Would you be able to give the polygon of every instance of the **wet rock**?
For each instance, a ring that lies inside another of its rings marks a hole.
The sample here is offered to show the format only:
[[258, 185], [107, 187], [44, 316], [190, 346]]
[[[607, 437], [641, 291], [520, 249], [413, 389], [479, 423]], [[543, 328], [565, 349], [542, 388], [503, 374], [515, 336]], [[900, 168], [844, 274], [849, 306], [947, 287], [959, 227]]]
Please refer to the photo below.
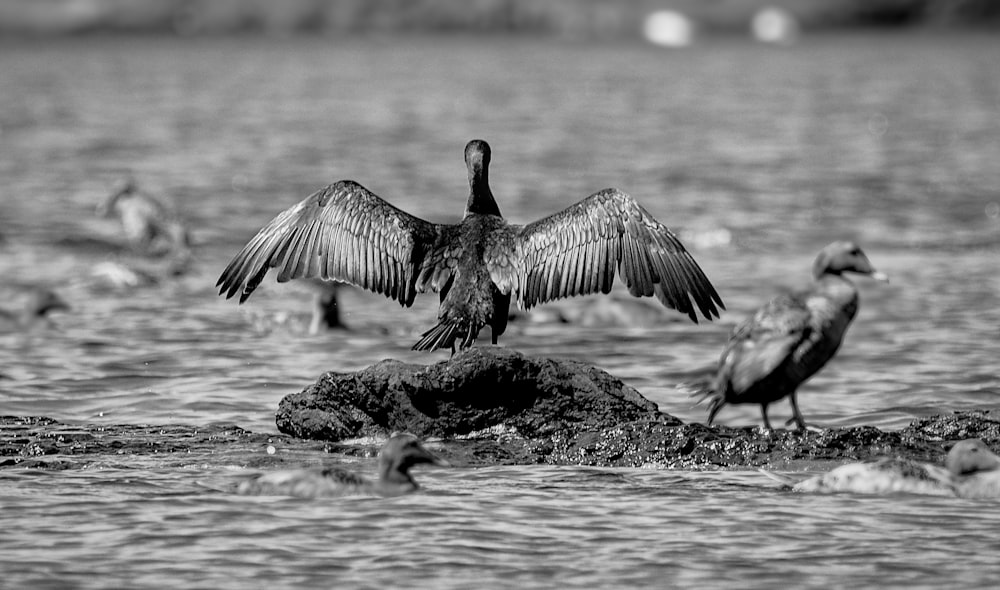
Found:
[[332, 440], [385, 434], [392, 431], [409, 431], [421, 437], [455, 437], [529, 440], [573, 436], [644, 418], [680, 424], [677, 419], [658, 412], [656, 404], [642, 397], [636, 390], [603, 371], [577, 361], [529, 357], [507, 348], [479, 347], [460, 352], [451, 359], [427, 366], [386, 360], [354, 373], [327, 373], [303, 392], [285, 397], [279, 405], [276, 421], [279, 431], [299, 437]]
[[892, 455], [925, 461], [935, 461], [943, 452], [941, 441], [978, 436], [990, 441], [989, 429], [1000, 426], [987, 414], [957, 414], [942, 421], [919, 420], [904, 432], [885, 432], [871, 426], [808, 432], [782, 431], [768, 432], [755, 428], [706, 427], [700, 424], [684, 424], [673, 416], [661, 412], [634, 389], [601, 370], [579, 362], [531, 357], [499, 347], [480, 347], [461, 352], [449, 360], [426, 366], [387, 360], [355, 373], [328, 373], [301, 393], [289, 395], [280, 402], [276, 420], [280, 432], [298, 437], [337, 441], [359, 437], [384, 436], [395, 430], [406, 430], [424, 438], [446, 438], [448, 451], [443, 454], [454, 464], [541, 463], [602, 466], [687, 468], [780, 466], [799, 461], [867, 460]]
[[949, 441], [962, 440], [970, 438], [980, 438], [989, 445], [996, 445], [1000, 440], [1000, 413], [989, 411], [963, 411], [917, 419], [902, 431], [902, 437], [909, 439], [931, 441]]

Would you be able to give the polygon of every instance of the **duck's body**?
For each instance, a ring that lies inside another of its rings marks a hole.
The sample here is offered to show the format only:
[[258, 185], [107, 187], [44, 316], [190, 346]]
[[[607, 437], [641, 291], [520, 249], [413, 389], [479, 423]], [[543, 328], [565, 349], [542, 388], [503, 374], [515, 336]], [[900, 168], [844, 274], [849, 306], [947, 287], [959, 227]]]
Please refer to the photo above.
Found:
[[950, 496], [954, 494], [951, 477], [947, 470], [933, 465], [902, 459], [889, 458], [867, 463], [853, 463], [840, 466], [827, 473], [809, 478], [793, 485], [792, 490], [799, 492], [848, 492], [866, 494], [911, 493], [929, 495]]
[[69, 305], [54, 292], [46, 289], [38, 289], [31, 292], [22, 309], [18, 310], [12, 310], [0, 309], [0, 333], [7, 333], [28, 331], [37, 326], [49, 322], [48, 314], [53, 311], [70, 309]]
[[473, 140], [466, 146], [465, 157], [469, 175], [470, 193], [464, 218], [458, 225], [432, 224], [397, 209], [352, 180], [334, 183], [274, 218], [234, 258], [219, 278], [220, 293], [230, 297], [239, 293], [241, 303], [256, 289], [270, 268], [279, 268], [278, 281], [313, 277], [344, 281], [390, 297], [409, 307], [418, 293], [430, 290], [440, 293], [439, 323], [425, 333], [413, 348], [419, 351], [471, 346], [484, 326], [492, 326], [494, 344], [506, 328], [510, 300], [513, 296], [524, 309], [558, 298], [610, 291], [616, 271], [622, 275], [633, 296], [653, 296], [697, 322], [696, 308], [707, 320], [717, 316], [723, 303], [705, 275], [671, 231], [653, 218], [629, 196], [613, 188], [601, 191], [560, 212], [525, 226], [508, 225], [501, 215], [487, 182], [491, 150], [485, 141]]
[[841, 273], [854, 272], [885, 281], [885, 276], [875, 271], [861, 249], [849, 242], [836, 242], [825, 247], [815, 261], [813, 287], [801, 292], [776, 297], [734, 329], [719, 362], [719, 367], [711, 392], [706, 395], [710, 402], [708, 424], [712, 423], [719, 410], [727, 404], [760, 404], [765, 429], [772, 429], [767, 414], [768, 405], [785, 397], [790, 397], [795, 424], [803, 430], [806, 426], [797, 404], [796, 393], [799, 386], [823, 367], [839, 349], [846, 331], [858, 309], [858, 292], [854, 285]]
[[845, 492], [869, 494], [906, 493], [973, 498], [1000, 498], [1000, 459], [980, 439], [968, 439], [954, 444], [947, 454], [944, 467], [898, 458], [886, 458], [871, 462], [844, 464], [827, 473], [811, 477], [797, 483], [789, 482], [793, 490], [799, 492]]
[[191, 244], [188, 229], [178, 215], [152, 196], [138, 189], [133, 179], [129, 178], [119, 183], [113, 192], [98, 208], [98, 214], [102, 216], [118, 215], [127, 241], [136, 252], [143, 254], [160, 254], [167, 253], [185, 255], [189, 252]]
[[359, 495], [388, 497], [401, 495], [415, 491], [419, 487], [408, 471], [416, 464], [428, 463], [438, 465], [448, 465], [444, 461], [427, 451], [416, 437], [410, 434], [396, 434], [387, 441], [380, 451], [378, 480], [371, 480], [339, 468], [323, 468], [275, 471], [258, 475], [241, 482], [235, 491], [241, 495], [280, 495], [307, 498], [351, 496]]

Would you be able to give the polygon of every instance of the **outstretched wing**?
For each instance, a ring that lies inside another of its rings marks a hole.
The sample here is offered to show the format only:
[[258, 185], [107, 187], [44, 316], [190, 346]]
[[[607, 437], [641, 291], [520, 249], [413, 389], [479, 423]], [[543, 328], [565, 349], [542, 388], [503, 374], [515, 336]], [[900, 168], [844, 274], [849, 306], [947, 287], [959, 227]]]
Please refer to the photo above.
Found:
[[605, 189], [559, 212], [521, 228], [515, 251], [521, 259], [512, 261], [520, 270], [519, 276], [509, 281], [525, 310], [537, 304], [565, 297], [611, 291], [616, 270], [634, 296], [655, 296], [666, 306], [684, 313], [697, 323], [694, 304], [707, 320], [719, 316], [719, 308], [725, 309], [722, 300], [702, 270], [671, 231], [655, 219], [630, 196], [616, 189]]
[[217, 283], [221, 293], [230, 299], [239, 291], [241, 304], [257, 288], [270, 268], [278, 269], [278, 282], [299, 278], [317, 278], [347, 282], [396, 300], [405, 306], [411, 305], [417, 291], [417, 279], [445, 226], [430, 223], [396, 208], [355, 182], [346, 180], [330, 185], [283, 212], [261, 229], [227, 266]]

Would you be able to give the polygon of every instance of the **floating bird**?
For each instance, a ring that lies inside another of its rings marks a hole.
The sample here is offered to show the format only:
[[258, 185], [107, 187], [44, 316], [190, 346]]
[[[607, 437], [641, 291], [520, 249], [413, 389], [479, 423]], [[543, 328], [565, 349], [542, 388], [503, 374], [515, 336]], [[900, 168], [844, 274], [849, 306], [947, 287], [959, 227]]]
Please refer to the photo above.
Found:
[[905, 493], [946, 496], [955, 495], [951, 475], [947, 470], [937, 466], [899, 458], [886, 458], [872, 462], [841, 465], [827, 473], [815, 476], [794, 484], [792, 490], [798, 492], [849, 492], [866, 494]]
[[702, 397], [709, 400], [709, 426], [723, 406], [730, 404], [760, 404], [764, 427], [771, 430], [767, 414], [768, 405], [787, 396], [791, 402], [793, 417], [786, 424], [794, 421], [800, 430], [807, 427], [797, 404], [796, 394], [799, 386], [824, 366], [837, 351], [859, 305], [858, 293], [853, 283], [842, 275], [846, 272], [860, 273], [882, 281], [888, 280], [884, 273], [876, 272], [861, 249], [851, 242], [839, 241], [826, 246], [817, 257], [813, 266], [814, 283], [808, 290], [776, 297], [735, 328], [721, 357], [717, 374], [711, 390]]
[[283, 495], [307, 498], [364, 495], [388, 497], [402, 495], [415, 491], [419, 487], [409, 473], [410, 468], [418, 464], [427, 463], [440, 466], [448, 466], [447, 462], [439, 458], [427, 450], [416, 436], [406, 433], [392, 435], [379, 452], [378, 480], [371, 481], [359, 475], [336, 468], [321, 468], [277, 471], [261, 474], [240, 483], [236, 491], [242, 495]]
[[138, 189], [134, 179], [128, 178], [117, 184], [109, 197], [97, 207], [98, 216], [108, 217], [114, 214], [119, 218], [129, 245], [137, 252], [144, 254], [158, 254], [169, 253], [185, 256], [190, 250], [191, 242], [188, 229], [178, 216], [152, 196]]
[[337, 281], [327, 281], [314, 279], [308, 281], [313, 288], [313, 295], [311, 317], [308, 333], [314, 335], [328, 329], [347, 329], [341, 320], [340, 305], [338, 294], [345, 284]]
[[48, 313], [58, 310], [70, 310], [69, 305], [53, 291], [45, 289], [36, 289], [31, 292], [22, 309], [17, 311], [0, 309], [0, 333], [9, 332], [27, 331], [37, 325], [48, 321]]
[[848, 492], [869, 494], [906, 493], [973, 498], [1000, 498], [1000, 459], [980, 439], [968, 439], [957, 443], [949, 450], [945, 462], [945, 467], [898, 458], [886, 458], [871, 462], [844, 464], [826, 473], [797, 482], [785, 476], [764, 471], [766, 475], [788, 485], [796, 492]]
[[512, 295], [523, 310], [558, 298], [610, 291], [617, 270], [633, 296], [653, 296], [697, 322], [696, 308], [709, 321], [725, 306], [713, 286], [674, 234], [625, 193], [613, 188], [603, 190], [559, 212], [525, 226], [510, 225], [504, 220], [489, 187], [488, 173], [492, 150], [484, 140], [472, 140], [465, 149], [470, 191], [463, 221], [456, 225], [430, 223], [396, 208], [352, 180], [333, 183], [275, 217], [233, 258], [218, 280], [219, 292], [229, 298], [239, 293], [242, 304], [259, 285], [270, 268], [278, 268], [278, 282], [302, 277], [344, 281], [396, 300], [403, 306], [410, 306], [418, 292], [434, 291], [440, 293], [439, 321], [412, 348], [421, 351], [472, 346], [483, 326], [491, 326], [493, 345], [506, 328]]

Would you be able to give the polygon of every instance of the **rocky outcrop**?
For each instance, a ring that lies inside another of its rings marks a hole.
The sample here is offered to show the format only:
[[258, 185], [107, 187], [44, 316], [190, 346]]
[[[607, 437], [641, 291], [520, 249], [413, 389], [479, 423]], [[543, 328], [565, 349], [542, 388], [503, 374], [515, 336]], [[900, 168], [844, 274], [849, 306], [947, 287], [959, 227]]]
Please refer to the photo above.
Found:
[[481, 347], [459, 352], [452, 359], [427, 366], [384, 361], [356, 373], [328, 373], [301, 393], [289, 395], [280, 402], [276, 421], [281, 432], [298, 437], [335, 441], [405, 430], [424, 438], [445, 438], [454, 464], [534, 463], [569, 464], [604, 466], [656, 466], [681, 468], [778, 466], [796, 461], [819, 460], [863, 460], [892, 455], [927, 461], [937, 460], [943, 452], [942, 442], [977, 436], [989, 442], [1000, 439], [1000, 419], [989, 413], [965, 413], [918, 420], [904, 431], [886, 432], [870, 426], [802, 433], [791, 431], [765, 432], [756, 428], [705, 427], [699, 424], [687, 424], [659, 410], [635, 390], [603, 371], [580, 362], [528, 357], [506, 348]]
[[580, 362], [528, 357], [506, 348], [480, 347], [459, 352], [452, 359], [427, 366], [386, 360], [354, 373], [329, 372], [301, 393], [289, 395], [280, 402], [275, 422], [281, 432], [304, 438], [338, 440], [404, 430], [422, 437], [449, 437], [504, 436], [529, 440], [575, 435], [641, 419], [679, 424], [680, 420], [658, 412], [657, 406], [629, 386], [605, 372]]
[[779, 469], [796, 462], [855, 461], [891, 456], [930, 462], [939, 462], [950, 442], [976, 437], [995, 447], [1000, 441], [1000, 413], [986, 411], [960, 412], [918, 419], [901, 431], [883, 431], [871, 426], [804, 432], [687, 424], [659, 410], [634, 389], [601, 370], [576, 361], [528, 357], [506, 348], [480, 347], [458, 353], [450, 360], [426, 366], [387, 360], [355, 373], [327, 373], [311, 386], [282, 400], [276, 418], [281, 435], [249, 432], [234, 425], [67, 425], [45, 417], [0, 417], [0, 467], [70, 468], [97, 461], [106, 464], [128, 463], [136, 455], [155, 456], [158, 461], [190, 462], [190, 456], [216, 456], [220, 461], [250, 466], [299, 461], [316, 453], [333, 452], [374, 456], [387, 433], [404, 430], [434, 440], [434, 452], [457, 466], [540, 463], [616, 467], [648, 467], [696, 469], [769, 467]]

